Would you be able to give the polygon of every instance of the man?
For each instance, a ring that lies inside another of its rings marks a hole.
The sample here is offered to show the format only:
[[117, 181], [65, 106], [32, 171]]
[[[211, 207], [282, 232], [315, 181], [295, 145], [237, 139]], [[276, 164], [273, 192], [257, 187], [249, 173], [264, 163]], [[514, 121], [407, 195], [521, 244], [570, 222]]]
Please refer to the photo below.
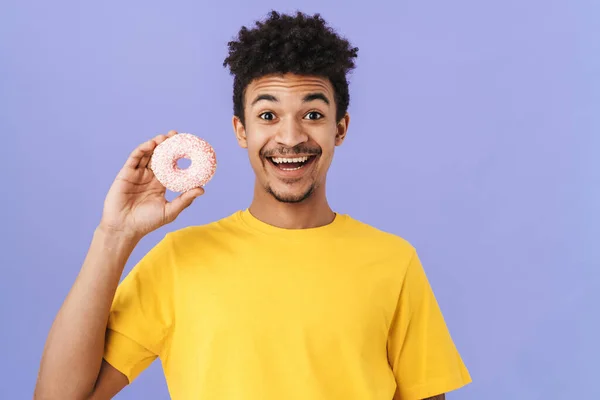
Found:
[[35, 399], [109, 399], [130, 383], [154, 360], [160, 357], [172, 399], [293, 399], [396, 400], [443, 399], [445, 393], [466, 385], [471, 379], [454, 345], [414, 248], [407, 241], [331, 210], [326, 197], [326, 177], [336, 147], [344, 142], [349, 126], [347, 72], [353, 69], [357, 50], [327, 26], [320, 16], [272, 14], [253, 29], [242, 28], [236, 41], [230, 42], [226, 62], [235, 78], [233, 127], [239, 145], [246, 149], [256, 177], [254, 196], [249, 208], [204, 226], [193, 226], [170, 233], [140, 261], [122, 283], [118, 283], [127, 260], [140, 238], [173, 220], [204, 191], [201, 187], [182, 194], [170, 203], [165, 200], [165, 190], [147, 167], [154, 148], [176, 131], [141, 144], [129, 157], [108, 193], [101, 219], [80, 273], [50, 331], [42, 359]]

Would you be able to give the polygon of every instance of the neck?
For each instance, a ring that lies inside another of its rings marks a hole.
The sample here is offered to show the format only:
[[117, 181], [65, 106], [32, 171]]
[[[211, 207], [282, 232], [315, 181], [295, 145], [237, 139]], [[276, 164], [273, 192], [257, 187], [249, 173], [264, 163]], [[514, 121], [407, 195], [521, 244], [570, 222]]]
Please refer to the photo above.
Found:
[[278, 201], [270, 194], [257, 184], [254, 191], [254, 197], [250, 206], [249, 210], [254, 217], [270, 225], [286, 229], [303, 229], [319, 227], [330, 223], [335, 219], [335, 214], [329, 205], [325, 195], [324, 187], [319, 188], [307, 199], [299, 203], [283, 203]]

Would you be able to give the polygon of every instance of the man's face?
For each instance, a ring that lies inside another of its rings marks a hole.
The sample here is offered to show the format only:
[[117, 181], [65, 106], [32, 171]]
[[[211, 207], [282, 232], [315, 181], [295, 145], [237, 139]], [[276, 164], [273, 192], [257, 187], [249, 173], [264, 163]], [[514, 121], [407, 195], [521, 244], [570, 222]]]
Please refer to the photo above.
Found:
[[323, 190], [327, 173], [333, 157], [335, 147], [341, 144], [345, 137], [349, 120], [348, 114], [340, 121], [336, 121], [336, 107], [333, 88], [328, 79], [287, 74], [283, 76], [271, 75], [255, 80], [247, 87], [245, 95], [245, 127], [237, 117], [232, 118], [239, 145], [248, 149], [250, 161], [257, 178], [257, 182], [270, 194], [280, 202], [295, 203], [303, 201], [319, 190]]

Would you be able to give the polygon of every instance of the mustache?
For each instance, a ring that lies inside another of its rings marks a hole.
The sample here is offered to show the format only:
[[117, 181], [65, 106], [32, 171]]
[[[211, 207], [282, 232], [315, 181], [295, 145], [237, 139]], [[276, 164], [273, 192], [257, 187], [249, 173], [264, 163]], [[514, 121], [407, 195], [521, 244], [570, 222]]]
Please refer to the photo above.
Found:
[[322, 152], [321, 148], [309, 147], [303, 145], [299, 145], [292, 148], [281, 147], [267, 150], [261, 150], [261, 156], [264, 157], [289, 156], [292, 155], [299, 155], [299, 154], [312, 156], [313, 155], [320, 155]]

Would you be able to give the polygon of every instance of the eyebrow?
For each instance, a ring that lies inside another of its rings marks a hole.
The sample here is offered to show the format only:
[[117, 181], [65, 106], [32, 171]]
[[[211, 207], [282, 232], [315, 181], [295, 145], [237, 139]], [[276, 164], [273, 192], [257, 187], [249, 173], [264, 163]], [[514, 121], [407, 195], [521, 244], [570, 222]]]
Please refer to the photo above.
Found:
[[[330, 102], [326, 95], [321, 92], [313, 92], [315, 93], [310, 93], [303, 97], [303, 102], [305, 103], [310, 102], [316, 100], [320, 100], [330, 106]], [[272, 95], [268, 94], [261, 94], [256, 97], [251, 104], [253, 106], [260, 101], [264, 101], [279, 102], [278, 98]]]

